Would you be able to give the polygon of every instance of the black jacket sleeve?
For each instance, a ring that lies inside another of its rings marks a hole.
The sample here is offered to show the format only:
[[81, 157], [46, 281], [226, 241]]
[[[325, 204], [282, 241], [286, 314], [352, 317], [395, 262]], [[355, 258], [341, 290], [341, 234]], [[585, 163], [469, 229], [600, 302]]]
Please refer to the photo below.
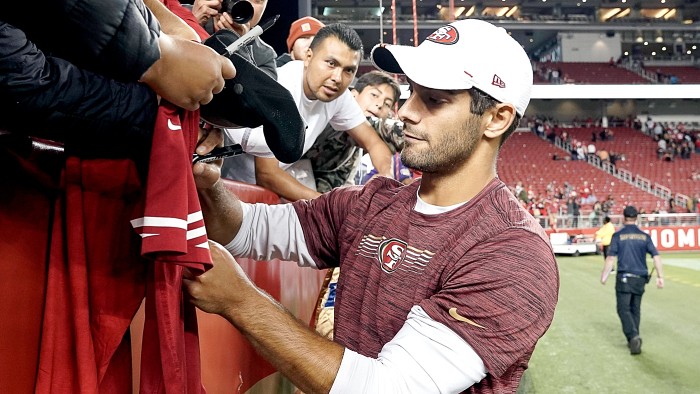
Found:
[[66, 149], [79, 153], [105, 157], [124, 156], [124, 152], [140, 153], [144, 146], [149, 146], [157, 110], [157, 97], [147, 86], [137, 83], [122, 83], [82, 69], [60, 58], [46, 56], [18, 29], [0, 20], [0, 104], [4, 114], [0, 119], [0, 126], [12, 131], [25, 133], [66, 143]]
[[65, 59], [78, 66], [123, 81], [136, 81], [160, 56], [158, 41], [160, 30], [158, 22], [141, 0], [36, 0], [29, 3], [18, 1], [6, 2], [0, 11], [0, 18], [24, 31], [31, 40], [46, 53]]

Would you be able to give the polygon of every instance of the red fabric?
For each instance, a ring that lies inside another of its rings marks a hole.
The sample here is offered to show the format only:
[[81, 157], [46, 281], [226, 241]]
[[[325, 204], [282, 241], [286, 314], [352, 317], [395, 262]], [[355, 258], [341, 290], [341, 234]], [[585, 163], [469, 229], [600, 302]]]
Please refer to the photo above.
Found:
[[[211, 263], [198, 200], [191, 173], [191, 157], [197, 138], [198, 113], [185, 113], [181, 133], [164, 134], [162, 119], [178, 114], [172, 105], [161, 106], [155, 134], [149, 173], [161, 175], [149, 177], [146, 214], [164, 214], [161, 208], [172, 204], [178, 217], [187, 223], [184, 231], [163, 230], [161, 237], [144, 239], [142, 253], [156, 258], [155, 265], [143, 264], [127, 220], [144, 212], [140, 183], [133, 163], [129, 160], [82, 160], [74, 157], [68, 158], [62, 178], [65, 194], [58, 198], [51, 233], [46, 294], [39, 361], [35, 391], [42, 393], [125, 393], [131, 391], [131, 363], [129, 325], [143, 298], [147, 294], [141, 374], [141, 393], [195, 393], [202, 392], [195, 309], [188, 303], [183, 303], [181, 285], [182, 265], [201, 270]], [[190, 12], [176, 0], [162, 0], [166, 7], [188, 23], [203, 40], [209, 36]]]
[[202, 215], [191, 169], [192, 155], [195, 149], [198, 135], [198, 113], [183, 111], [166, 102], [159, 109], [154, 131], [143, 216], [132, 220], [132, 224], [142, 238], [141, 254], [155, 259], [155, 263], [149, 267], [146, 300], [146, 314], [142, 350], [141, 393], [195, 393], [204, 392], [201, 382], [200, 364], [195, 307], [183, 299], [182, 282], [182, 270], [184, 266], [203, 272], [212, 265]]
[[36, 383], [47, 277], [48, 249], [53, 208], [59, 186], [64, 157], [55, 150], [55, 144], [48, 144], [43, 141], [34, 143], [28, 138], [7, 133], [0, 129], [0, 179], [0, 254], [3, 258], [0, 262], [0, 278], [6, 278], [0, 286], [0, 355], [0, 393], [28, 393], [34, 390]]
[[[154, 140], [144, 208], [143, 191], [133, 162], [129, 160], [83, 160], [73, 157], [67, 159], [62, 178], [65, 193], [57, 200], [51, 235], [46, 295], [36, 392], [67, 393], [123, 393], [131, 391], [131, 358], [128, 331], [129, 325], [143, 298], [147, 294], [143, 349], [141, 393], [202, 393], [195, 309], [183, 301], [181, 285], [182, 265], [203, 271], [211, 262], [191, 169], [191, 159], [197, 137], [197, 113], [184, 113], [182, 124], [177, 110], [167, 105], [160, 108]], [[139, 226], [138, 232], [163, 230], [162, 234], [144, 238], [140, 249], [128, 219], [140, 216], [168, 217], [182, 224], [179, 229]], [[156, 259], [151, 264], [142, 258], [141, 253]], [[169, 130], [168, 119], [176, 129], [181, 126], [182, 130]]]
[[191, 27], [195, 30], [195, 31], [200, 37], [203, 42], [209, 35], [203, 27], [199, 24], [194, 16], [190, 10], [182, 6], [178, 0], [161, 0], [163, 3], [169, 10], [182, 19]]
[[133, 163], [129, 160], [84, 160], [69, 156], [61, 179], [65, 193], [57, 199], [51, 234], [46, 293], [39, 366], [35, 392], [46, 393], [123, 393], [131, 390], [131, 361], [129, 336], [124, 336], [143, 296], [144, 290], [142, 277], [143, 261], [135, 252], [136, 239], [128, 223], [139, 204], [140, 183]]

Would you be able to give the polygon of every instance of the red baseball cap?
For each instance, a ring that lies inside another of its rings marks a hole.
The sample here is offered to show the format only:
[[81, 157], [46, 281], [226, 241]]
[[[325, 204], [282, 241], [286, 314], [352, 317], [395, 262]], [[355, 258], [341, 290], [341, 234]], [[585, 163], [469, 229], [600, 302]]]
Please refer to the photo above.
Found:
[[293, 22], [290, 27], [290, 32], [286, 42], [288, 48], [288, 52], [291, 52], [292, 47], [297, 39], [307, 36], [315, 36], [320, 29], [325, 26], [325, 24], [313, 17], [308, 16], [299, 19]]

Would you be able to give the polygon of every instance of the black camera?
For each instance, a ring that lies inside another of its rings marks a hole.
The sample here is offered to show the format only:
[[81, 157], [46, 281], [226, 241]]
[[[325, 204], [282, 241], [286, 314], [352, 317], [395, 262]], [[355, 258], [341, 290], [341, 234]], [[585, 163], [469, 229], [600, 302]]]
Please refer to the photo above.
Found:
[[221, 4], [220, 12], [227, 12], [232, 18], [235, 23], [241, 24], [245, 24], [252, 18], [254, 13], [254, 9], [252, 5], [249, 1], [245, 0], [223, 0]]

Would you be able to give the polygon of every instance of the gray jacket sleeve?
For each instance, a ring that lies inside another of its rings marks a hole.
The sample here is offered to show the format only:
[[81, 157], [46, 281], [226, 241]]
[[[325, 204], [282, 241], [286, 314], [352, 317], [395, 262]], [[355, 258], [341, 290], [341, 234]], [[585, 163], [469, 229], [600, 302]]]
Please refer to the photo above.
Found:
[[248, 46], [251, 48], [254, 62], [261, 70], [274, 79], [277, 80], [276, 60], [277, 54], [271, 46], [258, 37]]

